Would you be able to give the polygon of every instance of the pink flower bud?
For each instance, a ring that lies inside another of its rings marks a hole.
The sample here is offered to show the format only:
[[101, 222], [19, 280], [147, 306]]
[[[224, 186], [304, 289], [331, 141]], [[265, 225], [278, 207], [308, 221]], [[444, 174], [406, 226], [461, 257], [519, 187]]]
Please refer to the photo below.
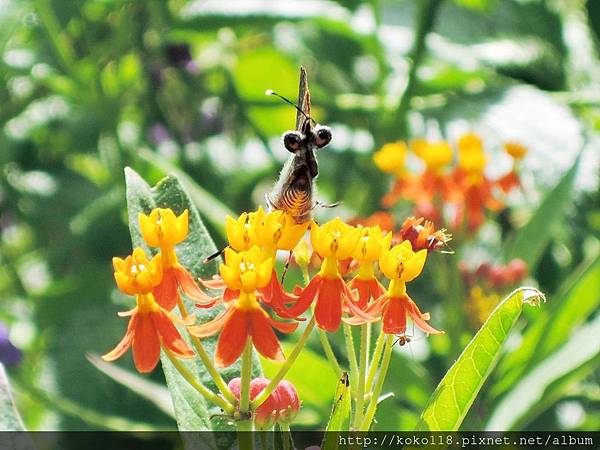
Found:
[[[254, 413], [254, 421], [257, 428], [264, 429], [272, 427], [278, 417], [279, 405], [279, 400], [277, 390], [274, 390], [272, 394], [258, 407]], [[262, 391], [269, 384], [270, 380], [261, 377], [252, 380], [250, 384], [250, 400], [254, 400]], [[241, 379], [237, 377], [228, 382], [228, 387], [236, 398], [239, 400], [241, 393]]]
[[301, 405], [297, 391], [291, 382], [283, 380], [278, 385], [275, 391], [278, 395], [280, 403], [278, 422], [287, 423], [292, 422], [298, 413]]
[[494, 288], [500, 288], [509, 283], [509, 274], [507, 270], [504, 266], [492, 266], [489, 272], [488, 278], [490, 282]]
[[509, 273], [510, 283], [517, 283], [521, 281], [527, 274], [528, 269], [526, 262], [521, 259], [514, 259], [509, 262], [507, 268]]

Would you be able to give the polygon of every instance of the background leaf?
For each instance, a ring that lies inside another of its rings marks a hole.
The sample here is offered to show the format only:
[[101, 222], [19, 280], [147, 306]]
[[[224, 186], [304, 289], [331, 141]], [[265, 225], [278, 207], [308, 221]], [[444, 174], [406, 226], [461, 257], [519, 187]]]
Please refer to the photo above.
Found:
[[542, 411], [558, 399], [567, 388], [591, 372], [600, 360], [600, 315], [594, 320], [578, 329], [569, 340], [554, 353], [540, 363], [517, 383], [511, 390], [496, 406], [486, 426], [486, 430], [518, 430], [531, 421]]

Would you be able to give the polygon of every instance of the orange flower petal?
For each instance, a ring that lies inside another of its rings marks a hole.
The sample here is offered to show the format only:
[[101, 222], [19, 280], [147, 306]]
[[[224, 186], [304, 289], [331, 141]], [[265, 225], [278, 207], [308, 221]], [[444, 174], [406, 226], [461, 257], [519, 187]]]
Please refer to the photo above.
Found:
[[431, 326], [424, 321], [429, 318], [429, 314], [422, 314], [417, 305], [408, 297], [408, 311], [413, 321], [417, 327], [426, 333], [433, 334], [442, 334], [443, 332], [436, 329]]
[[406, 332], [407, 316], [407, 302], [405, 297], [391, 297], [386, 307], [383, 312], [383, 332], [389, 334], [403, 334]]
[[136, 314], [137, 319], [134, 331], [133, 342], [133, 356], [135, 365], [138, 370], [143, 373], [152, 371], [156, 366], [158, 362], [160, 354], [160, 345], [159, 338], [150, 313]]
[[166, 310], [171, 311], [176, 306], [179, 296], [178, 292], [176, 270], [171, 267], [169, 268], [165, 268], [163, 272], [163, 278], [159, 285], [155, 286], [152, 292], [158, 304]]
[[216, 317], [212, 320], [206, 323], [196, 326], [188, 328], [188, 330], [191, 334], [200, 338], [203, 338], [211, 336], [217, 333], [224, 325], [228, 319], [230, 315], [234, 312], [234, 308], [230, 307]]
[[272, 327], [283, 333], [287, 334], [291, 333], [296, 330], [298, 326], [298, 322], [280, 322], [276, 320], [269, 316], [269, 320]]
[[199, 282], [205, 287], [211, 289], [219, 290], [227, 288], [222, 278], [218, 275], [214, 275], [211, 279], [207, 280], [199, 279]]
[[157, 312], [151, 313], [152, 320], [159, 336], [162, 344], [169, 351], [177, 356], [184, 358], [191, 358], [195, 356], [194, 350], [192, 350], [181, 336], [178, 330], [168, 316], [162, 310]]
[[282, 311], [277, 311], [278, 315], [283, 318], [296, 318], [307, 310], [310, 306], [321, 286], [324, 280], [321, 276], [315, 275], [306, 287], [300, 291], [296, 304], [290, 308], [283, 309]]
[[190, 273], [182, 266], [178, 265], [176, 268], [175, 266], [177, 281], [180, 287], [187, 297], [196, 302], [205, 302], [210, 303], [212, 300], [206, 293], [201, 290]]
[[234, 363], [243, 352], [249, 333], [249, 322], [247, 317], [247, 313], [232, 306], [232, 311], [224, 325], [218, 341], [215, 356], [215, 362], [218, 367], [226, 367]]
[[129, 348], [131, 345], [133, 338], [137, 320], [137, 315], [134, 314], [130, 319], [126, 333], [122, 339], [113, 350], [102, 356], [102, 359], [109, 362], [117, 359], [123, 355]]
[[342, 291], [340, 288], [340, 280], [336, 279], [324, 279], [319, 290], [314, 312], [317, 325], [322, 329], [327, 331], [334, 332], [338, 329], [341, 323], [342, 313]]
[[278, 339], [271, 325], [268, 314], [260, 308], [258, 308], [249, 312], [250, 326], [250, 332], [252, 336], [254, 346], [260, 354], [269, 359], [277, 361], [283, 361], [285, 358]]

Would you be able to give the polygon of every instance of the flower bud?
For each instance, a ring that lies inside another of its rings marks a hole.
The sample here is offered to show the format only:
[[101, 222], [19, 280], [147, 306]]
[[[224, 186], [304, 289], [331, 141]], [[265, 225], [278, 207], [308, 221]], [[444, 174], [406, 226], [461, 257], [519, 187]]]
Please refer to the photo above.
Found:
[[[262, 429], [271, 428], [274, 424], [278, 417], [279, 405], [279, 399], [276, 389], [254, 412], [254, 421], [257, 428]], [[259, 377], [260, 378], [253, 379], [250, 384], [250, 401], [255, 399], [271, 381], [265, 378]], [[228, 387], [236, 398], [239, 400], [241, 393], [241, 379], [237, 377], [228, 382]]]
[[283, 423], [289, 423], [293, 421], [297, 415], [301, 405], [298, 394], [292, 383], [286, 380], [282, 380], [278, 385], [275, 391], [278, 395], [280, 404], [279, 415], [277, 421]]
[[492, 266], [489, 271], [488, 278], [490, 282], [493, 287], [498, 288], [502, 287], [510, 283], [509, 277], [509, 273], [505, 266]]
[[521, 259], [512, 259], [507, 266], [508, 276], [511, 283], [515, 284], [521, 281], [527, 274], [528, 269], [526, 262]]

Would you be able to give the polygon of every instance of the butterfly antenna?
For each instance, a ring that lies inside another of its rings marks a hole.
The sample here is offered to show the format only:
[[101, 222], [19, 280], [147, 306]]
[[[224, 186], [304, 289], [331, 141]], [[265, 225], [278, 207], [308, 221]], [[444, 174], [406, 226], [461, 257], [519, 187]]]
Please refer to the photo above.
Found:
[[269, 89], [265, 91], [265, 95], [273, 95], [281, 99], [292, 106], [303, 115], [306, 119], [314, 122], [314, 120], [308, 115], [297, 105], [288, 99], [270, 89]]

